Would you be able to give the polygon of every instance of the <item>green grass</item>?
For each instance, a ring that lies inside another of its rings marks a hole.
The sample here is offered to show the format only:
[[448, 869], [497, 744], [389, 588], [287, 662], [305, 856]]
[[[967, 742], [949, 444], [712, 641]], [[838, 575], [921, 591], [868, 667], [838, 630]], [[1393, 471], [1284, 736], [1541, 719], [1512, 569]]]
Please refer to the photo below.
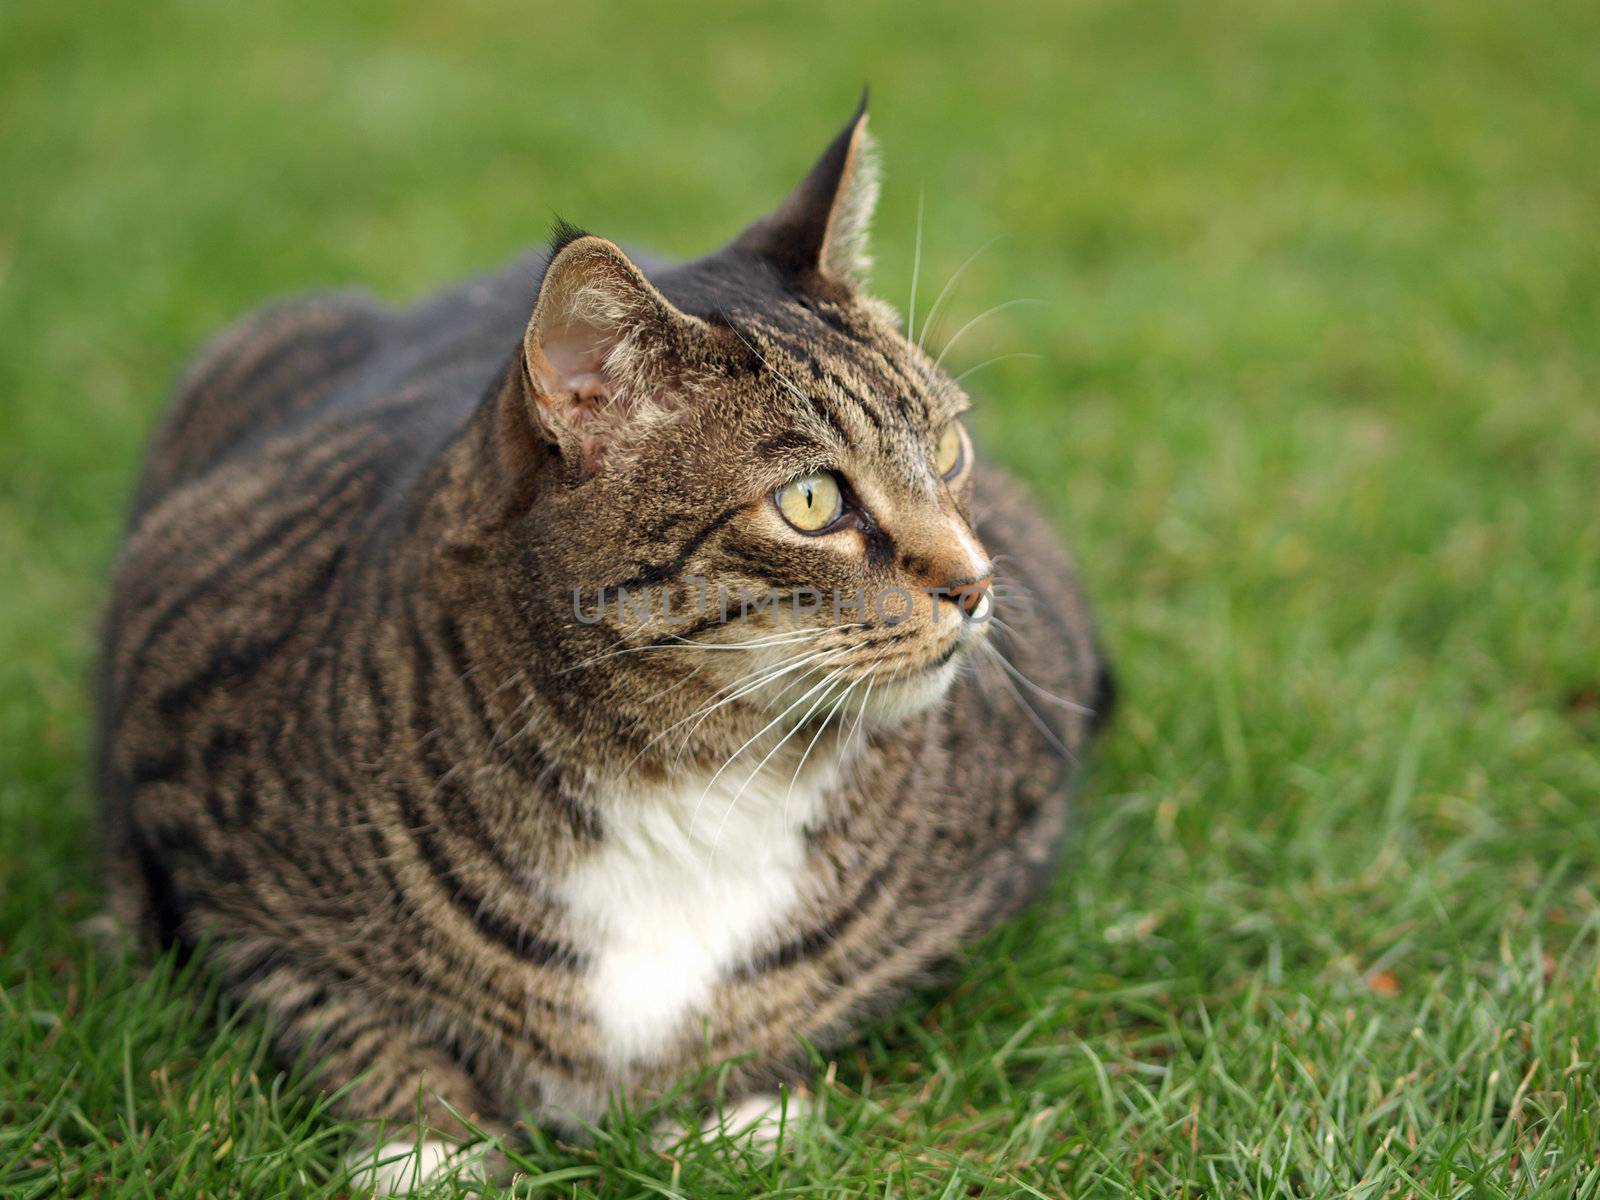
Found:
[[919, 194], [926, 197], [921, 312], [960, 264], [995, 236], [950, 293], [944, 337], [994, 303], [1032, 297], [978, 324], [951, 354], [958, 368], [1026, 349], [972, 377], [989, 446], [1038, 484], [1080, 557], [1125, 685], [1123, 708], [1089, 775], [1061, 883], [1038, 910], [973, 951], [951, 985], [874, 1026], [818, 1087], [828, 1119], [771, 1165], [714, 1145], [664, 1158], [637, 1135], [650, 1114], [617, 1120], [586, 1148], [534, 1141], [522, 1193], [579, 1197], [1600, 1196], [1600, 9], [1591, 3], [1109, 3], [826, 5], [565, 5], [548, 18], [516, 3], [75, 5], [16, 0], [0, 8], [0, 741], [0, 1196], [335, 1196], [350, 1138], [197, 976], [98, 964], [77, 928], [99, 908], [85, 755], [94, 624], [141, 441], [183, 359], [211, 328], [275, 293], [337, 284], [410, 298], [540, 240], [556, 211], [600, 232], [680, 254], [708, 249], [783, 194], [871, 80], [889, 175], [877, 240], [883, 294], [906, 304]]

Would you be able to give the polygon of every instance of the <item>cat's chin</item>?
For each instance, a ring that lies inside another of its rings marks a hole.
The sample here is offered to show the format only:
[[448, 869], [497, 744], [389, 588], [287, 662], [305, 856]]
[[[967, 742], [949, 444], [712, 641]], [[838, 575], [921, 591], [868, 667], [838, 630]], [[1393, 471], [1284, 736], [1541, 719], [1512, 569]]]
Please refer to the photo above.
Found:
[[866, 719], [878, 727], [899, 724], [932, 708], [944, 699], [962, 667], [962, 655], [957, 654], [934, 667], [917, 673], [898, 676], [875, 683], [866, 705]]

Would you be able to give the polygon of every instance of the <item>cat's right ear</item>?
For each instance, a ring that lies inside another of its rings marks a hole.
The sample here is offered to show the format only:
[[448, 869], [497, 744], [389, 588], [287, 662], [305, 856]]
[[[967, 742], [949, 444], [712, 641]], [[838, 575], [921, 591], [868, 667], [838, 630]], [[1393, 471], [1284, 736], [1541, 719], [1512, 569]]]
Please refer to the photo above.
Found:
[[660, 410], [692, 342], [704, 333], [703, 323], [674, 307], [619, 247], [607, 240], [564, 227], [558, 231], [523, 341], [522, 355], [526, 411], [541, 439], [559, 454], [578, 478], [592, 474], [633, 428]]
[[754, 223], [740, 235], [735, 244], [762, 257], [784, 275], [802, 281], [852, 289], [862, 286], [870, 261], [868, 235], [879, 192], [879, 172], [876, 146], [868, 130], [867, 93], [863, 91], [856, 113], [778, 210]]

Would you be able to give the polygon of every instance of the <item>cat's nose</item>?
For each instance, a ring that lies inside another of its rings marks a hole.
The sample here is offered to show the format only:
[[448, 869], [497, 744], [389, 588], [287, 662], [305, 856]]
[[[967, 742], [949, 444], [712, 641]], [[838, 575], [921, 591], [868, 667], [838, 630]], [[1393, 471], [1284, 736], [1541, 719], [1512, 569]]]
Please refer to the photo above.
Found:
[[977, 622], [986, 620], [993, 610], [992, 576], [987, 575], [977, 579], [962, 581], [950, 585], [944, 589], [944, 597], [957, 605], [966, 620]]
[[896, 532], [902, 555], [898, 564], [911, 585], [934, 596], [939, 609], [935, 619], [943, 619], [943, 603], [950, 602], [965, 621], [978, 623], [989, 616], [993, 606], [992, 580], [994, 564], [966, 522], [952, 515], [942, 519], [904, 522]]

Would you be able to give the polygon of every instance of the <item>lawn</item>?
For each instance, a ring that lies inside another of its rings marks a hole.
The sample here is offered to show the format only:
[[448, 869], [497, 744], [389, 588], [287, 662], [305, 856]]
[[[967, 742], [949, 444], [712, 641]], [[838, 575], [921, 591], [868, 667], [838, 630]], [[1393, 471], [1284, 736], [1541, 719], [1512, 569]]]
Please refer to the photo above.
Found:
[[543, 17], [515, 2], [78, 5], [14, 0], [0, 7], [0, 742], [0, 1196], [192, 1197], [344, 1194], [338, 1160], [353, 1138], [198, 976], [100, 961], [81, 928], [100, 908], [86, 757], [95, 624], [141, 442], [185, 356], [217, 325], [273, 294], [338, 284], [408, 299], [540, 241], [557, 212], [597, 232], [676, 254], [708, 250], [782, 195], [870, 84], [888, 174], [877, 234], [879, 290], [906, 307], [922, 206], [921, 313], [950, 281], [936, 344], [994, 305], [1025, 298], [968, 329], [947, 360], [972, 374], [982, 440], [1035, 483], [1080, 559], [1123, 683], [1123, 705], [1086, 778], [1059, 885], [1033, 913], [974, 948], [949, 981], [877, 1023], [818, 1079], [826, 1120], [770, 1164], [714, 1144], [664, 1157], [638, 1134], [653, 1114], [620, 1115], [587, 1146], [537, 1139], [520, 1157], [522, 1194], [585, 1197], [1600, 1197], [1600, 8], [1592, 3], [1184, 3], [563, 5]]

